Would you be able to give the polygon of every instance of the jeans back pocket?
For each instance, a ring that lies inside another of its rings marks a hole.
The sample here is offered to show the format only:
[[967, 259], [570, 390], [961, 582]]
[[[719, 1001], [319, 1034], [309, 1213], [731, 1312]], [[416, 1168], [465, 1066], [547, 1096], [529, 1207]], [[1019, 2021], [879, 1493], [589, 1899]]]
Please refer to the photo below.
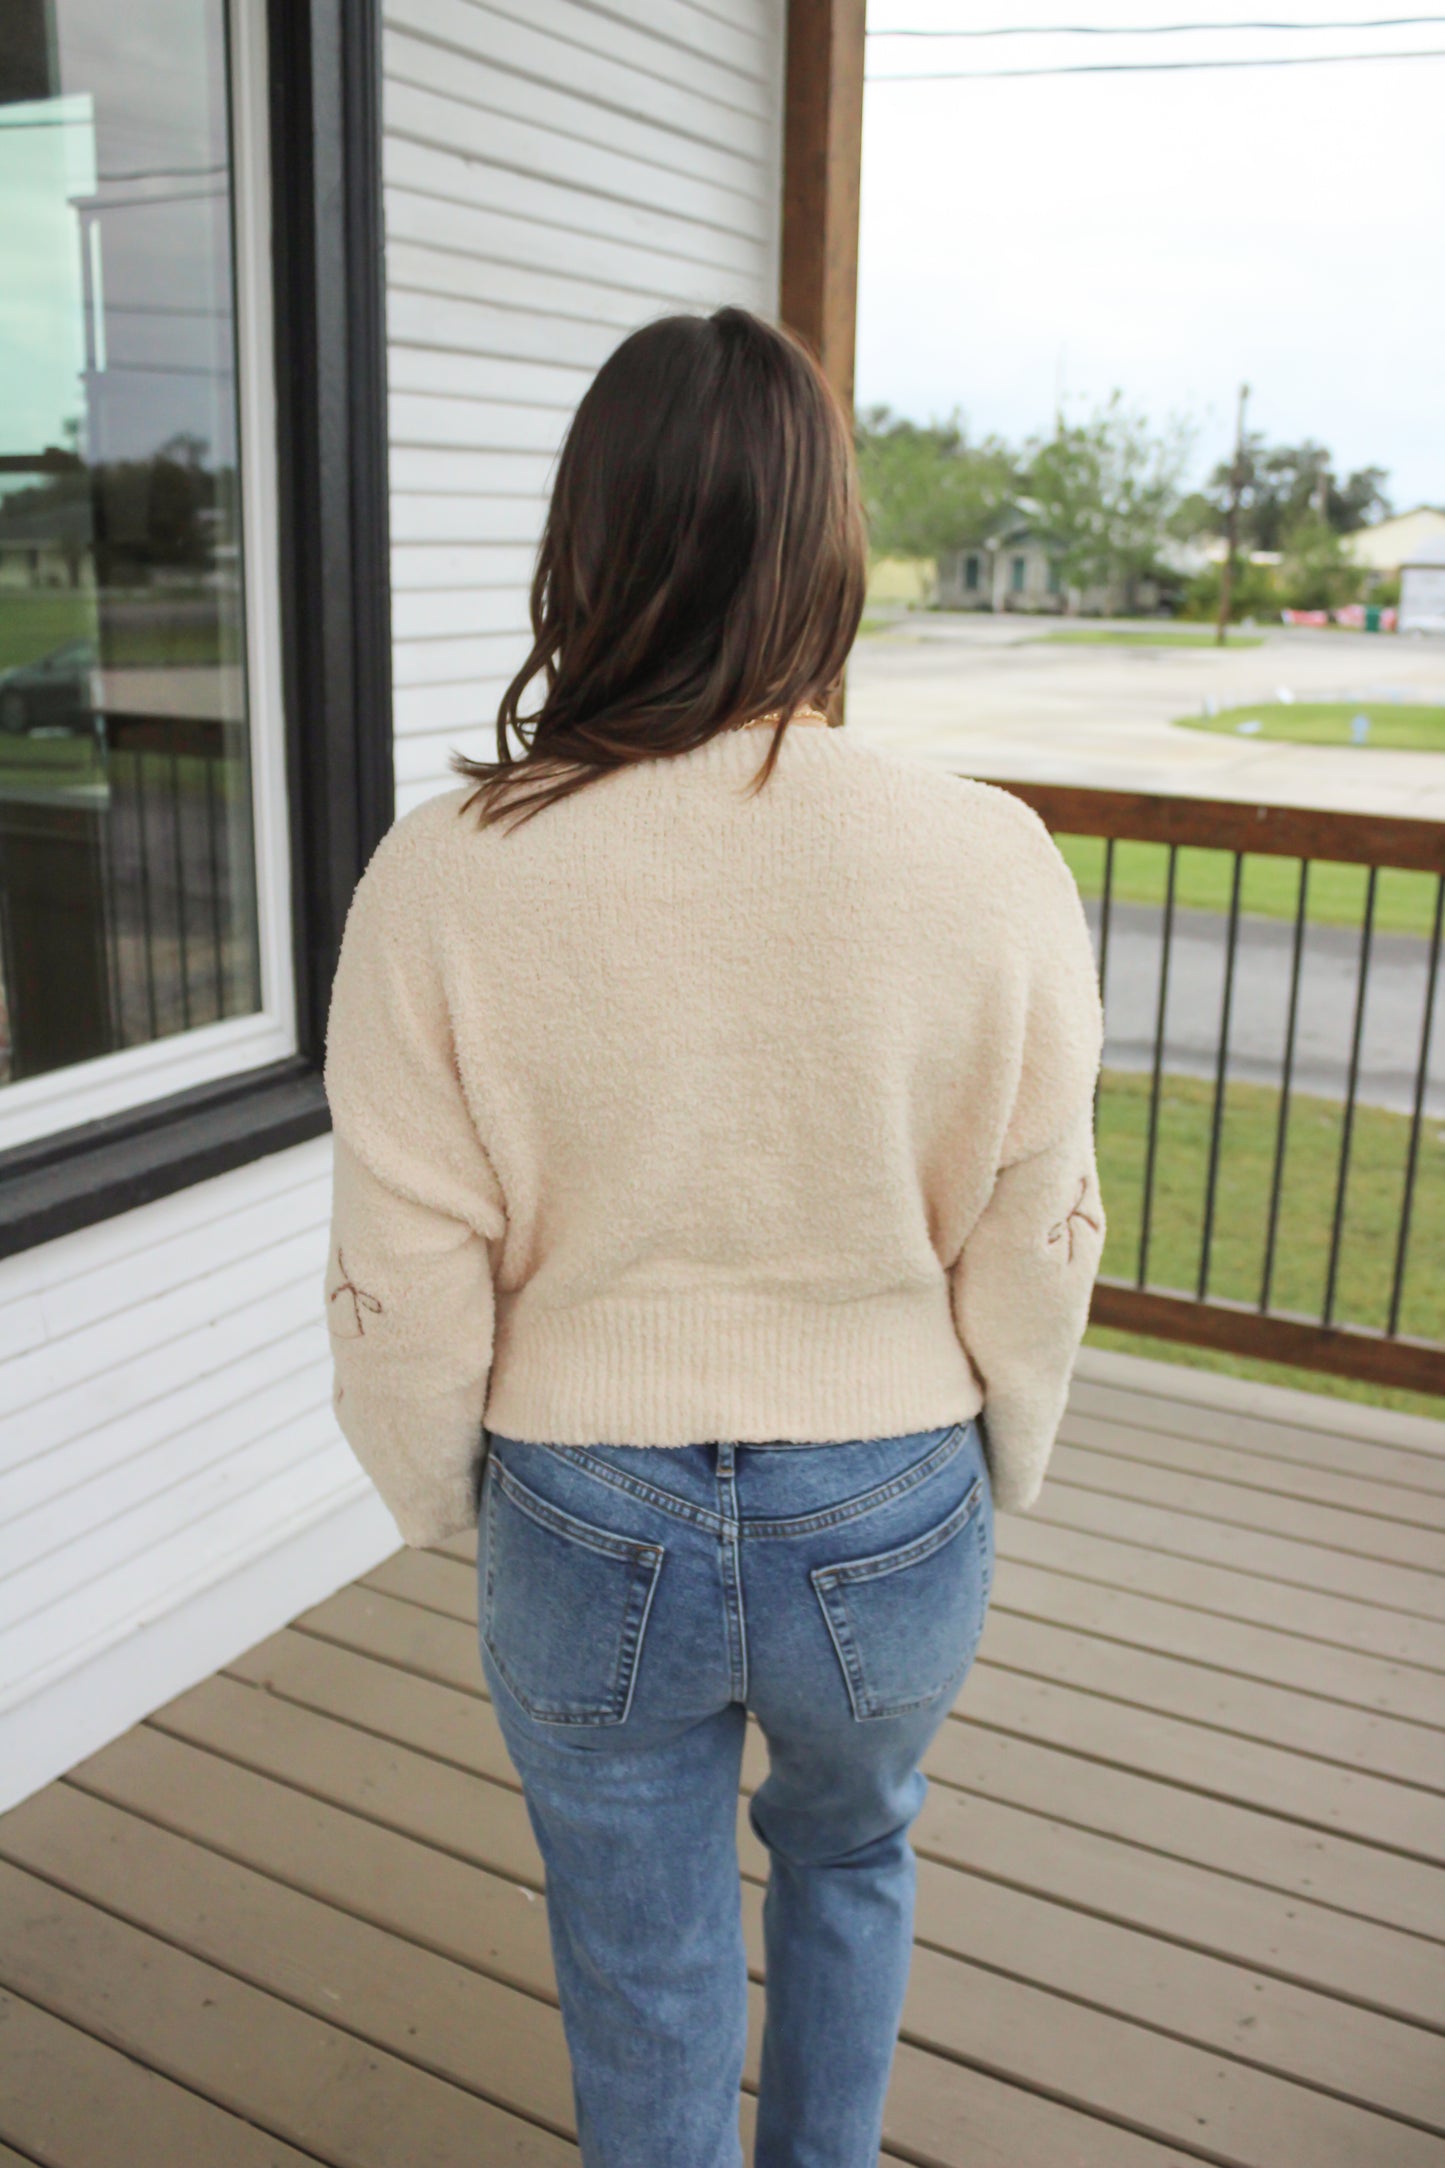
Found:
[[482, 1640], [506, 1685], [527, 1714], [538, 1720], [562, 1724], [612, 1724], [624, 1722], [630, 1706], [644, 1632], [664, 1556], [663, 1546], [629, 1539], [590, 1524], [535, 1494], [491, 1455], [483, 1482], [479, 1627]]
[[980, 1513], [984, 1503], [984, 1478], [978, 1477], [962, 1501], [931, 1530], [888, 1551], [868, 1557], [813, 1568], [810, 1575], [841, 1665], [854, 1715], [859, 1720], [893, 1717], [922, 1705], [962, 1682], [981, 1636], [987, 1598], [987, 1571]]

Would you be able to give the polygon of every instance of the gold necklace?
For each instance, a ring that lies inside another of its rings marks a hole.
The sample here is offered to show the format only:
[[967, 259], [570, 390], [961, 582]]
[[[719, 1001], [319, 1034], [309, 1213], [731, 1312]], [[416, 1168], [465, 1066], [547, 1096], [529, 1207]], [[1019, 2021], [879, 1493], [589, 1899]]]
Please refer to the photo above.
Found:
[[[790, 719], [792, 723], [827, 725], [829, 720], [824, 713], [809, 706], [795, 710]], [[776, 725], [782, 718], [782, 710], [774, 710], [745, 720], [729, 727], [736, 729], [772, 724]]]

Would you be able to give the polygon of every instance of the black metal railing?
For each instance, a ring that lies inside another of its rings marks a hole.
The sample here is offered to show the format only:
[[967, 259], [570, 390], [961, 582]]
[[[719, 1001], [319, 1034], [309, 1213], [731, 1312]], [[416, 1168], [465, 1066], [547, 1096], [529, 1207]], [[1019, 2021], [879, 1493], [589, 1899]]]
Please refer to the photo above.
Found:
[[257, 1010], [260, 988], [248, 749], [244, 724], [186, 716], [113, 712], [81, 715], [71, 729], [8, 744], [0, 796], [0, 959], [7, 1023], [5, 1074], [16, 1080]]
[[1004, 785], [1035, 807], [1075, 864], [1094, 936], [1107, 1023], [1100, 1097], [1101, 1176], [1112, 1229], [1092, 1313], [1096, 1323], [1435, 1393], [1445, 1392], [1445, 1099], [1435, 1049], [1445, 884], [1445, 826], [1419, 820], [1011, 782]]
[[115, 1044], [139, 1043], [254, 1010], [258, 1004], [249, 782], [244, 726], [213, 720], [128, 714], [106, 717], [108, 813], [103, 839], [107, 898], [107, 954]]

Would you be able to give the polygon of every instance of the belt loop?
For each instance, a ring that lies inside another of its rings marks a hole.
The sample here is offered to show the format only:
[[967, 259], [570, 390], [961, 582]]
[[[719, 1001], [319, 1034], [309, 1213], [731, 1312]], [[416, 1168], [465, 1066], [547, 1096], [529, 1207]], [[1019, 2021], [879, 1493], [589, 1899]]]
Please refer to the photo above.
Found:
[[735, 1471], [736, 1446], [734, 1441], [717, 1441], [717, 1476], [724, 1479], [731, 1479]]

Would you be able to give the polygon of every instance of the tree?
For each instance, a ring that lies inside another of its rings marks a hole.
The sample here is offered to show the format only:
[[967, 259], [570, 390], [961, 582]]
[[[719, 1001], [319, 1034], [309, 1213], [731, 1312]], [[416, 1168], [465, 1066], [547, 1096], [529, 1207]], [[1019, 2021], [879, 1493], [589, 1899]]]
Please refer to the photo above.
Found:
[[864, 498], [869, 517], [871, 547], [875, 556], [933, 557], [980, 542], [1018, 486], [1016, 457], [1000, 439], [991, 437], [972, 445], [957, 414], [946, 422], [921, 425], [893, 415], [885, 405], [862, 412], [857, 424], [857, 445]]
[[[1287, 534], [1311, 517], [1337, 534], [1347, 534], [1391, 513], [1391, 505], [1384, 491], [1387, 470], [1372, 466], [1357, 470], [1341, 481], [1337, 477], [1327, 448], [1311, 439], [1294, 446], [1270, 446], [1260, 432], [1251, 432], [1245, 439], [1241, 507], [1241, 541], [1249, 549], [1281, 551]], [[1187, 501], [1195, 529], [1223, 533], [1232, 462], [1217, 464], [1204, 491]]]
[[1179, 501], [1179, 484], [1188, 458], [1193, 431], [1177, 418], [1156, 433], [1143, 416], [1125, 408], [1119, 391], [1085, 423], [1059, 424], [1051, 438], [1029, 440], [1026, 488], [1039, 511], [1040, 523], [1056, 543], [1060, 573], [1068, 587], [1121, 586], [1131, 606], [1138, 583], [1155, 571]]
[[1308, 515], [1293, 526], [1285, 536], [1284, 560], [1280, 570], [1280, 589], [1286, 607], [1298, 609], [1334, 609], [1358, 599], [1366, 573], [1346, 556], [1340, 533], [1326, 521]]

